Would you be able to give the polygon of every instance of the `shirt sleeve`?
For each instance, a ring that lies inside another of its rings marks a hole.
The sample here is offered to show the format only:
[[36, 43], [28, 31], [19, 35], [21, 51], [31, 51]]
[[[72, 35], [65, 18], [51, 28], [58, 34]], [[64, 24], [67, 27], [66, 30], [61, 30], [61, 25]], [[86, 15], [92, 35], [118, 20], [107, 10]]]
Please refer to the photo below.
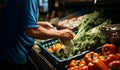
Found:
[[23, 8], [22, 6], [23, 9], [22, 14], [22, 24], [24, 28], [37, 28], [40, 26], [37, 24], [38, 18], [38, 4], [37, 0], [21, 0], [23, 1], [22, 4]]

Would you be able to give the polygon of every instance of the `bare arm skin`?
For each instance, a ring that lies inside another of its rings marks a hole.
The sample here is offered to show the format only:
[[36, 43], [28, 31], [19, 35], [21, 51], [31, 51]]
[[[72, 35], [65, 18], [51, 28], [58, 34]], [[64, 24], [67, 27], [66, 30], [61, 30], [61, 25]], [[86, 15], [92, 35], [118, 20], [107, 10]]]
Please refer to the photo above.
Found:
[[[42, 22], [39, 27], [40, 28], [30, 28], [26, 29], [26, 33], [30, 36], [37, 39], [43, 39], [41, 40], [52, 38], [58, 38], [64, 40], [69, 40], [73, 39], [74, 36], [72, 35], [74, 34], [71, 30], [67, 29], [59, 30], [52, 29], [54, 28], [50, 25], [49, 24], [49, 23], [42, 24]], [[45, 26], [45, 24], [46, 24], [46, 25]], [[48, 25], [48, 26], [47, 27], [47, 25]]]

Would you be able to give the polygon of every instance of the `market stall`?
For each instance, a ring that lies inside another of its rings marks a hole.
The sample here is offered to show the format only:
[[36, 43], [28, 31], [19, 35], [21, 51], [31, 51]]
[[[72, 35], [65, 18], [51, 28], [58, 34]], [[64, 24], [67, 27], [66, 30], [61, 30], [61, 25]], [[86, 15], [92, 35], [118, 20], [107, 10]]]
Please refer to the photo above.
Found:
[[[120, 8], [119, 8], [117, 3], [112, 6], [111, 7], [112, 2], [107, 2], [109, 3], [108, 5], [105, 1], [104, 3], [106, 3], [105, 6], [104, 6], [101, 1], [100, 3], [92, 5], [93, 4], [87, 5], [91, 7], [89, 7], [85, 6], [85, 7], [74, 12], [62, 18], [60, 18], [56, 23], [52, 24], [58, 29], [68, 28], [74, 31], [75, 32], [75, 36], [73, 40], [74, 45], [73, 43], [72, 49], [68, 49], [71, 48], [67, 46], [62, 43], [61, 42], [59, 39], [51, 39], [43, 41], [41, 41], [36, 44], [40, 49], [38, 51], [38, 49], [36, 50], [34, 46], [33, 51], [33, 52], [31, 56], [36, 66], [37, 67], [46, 70], [82, 70], [82, 68], [88, 70], [93, 70], [93, 68], [100, 68], [97, 70], [107, 70], [108, 68], [112, 68], [112, 63], [108, 66], [106, 65], [109, 65], [103, 62], [101, 58], [104, 57], [102, 58], [106, 57], [106, 53], [104, 56], [102, 52], [107, 53], [104, 48], [104, 51], [102, 51], [104, 45], [106, 47], [113, 45], [111, 46], [117, 48], [113, 50], [110, 50], [110, 48], [106, 48], [110, 51], [114, 51], [114, 53], [109, 53], [114, 55], [116, 57], [115, 59], [110, 61], [109, 63], [115, 60], [117, 62], [118, 60], [118, 63], [120, 60], [119, 54], [120, 38], [120, 29], [119, 31], [120, 25], [120, 17], [117, 15], [120, 15]], [[92, 59], [95, 57], [93, 56], [98, 56], [95, 58], [99, 58], [99, 60], [97, 59], [93, 61], [89, 61], [87, 56], [88, 52], [90, 55], [88, 57], [94, 57]], [[89, 63], [91, 63], [96, 62], [94, 61], [99, 61], [101, 64], [95, 63], [96, 64], [95, 66]], [[120, 64], [120, 62], [115, 66], [119, 68]], [[88, 67], [91, 67], [88, 65], [91, 65], [92, 68], [91, 69]], [[68, 43], [69, 45], [70, 47], [70, 43]], [[83, 66], [81, 66], [82, 64], [83, 62]], [[86, 69], [88, 68], [90, 69]], [[76, 65], [73, 65], [74, 64]], [[102, 68], [103, 67], [105, 68]]]

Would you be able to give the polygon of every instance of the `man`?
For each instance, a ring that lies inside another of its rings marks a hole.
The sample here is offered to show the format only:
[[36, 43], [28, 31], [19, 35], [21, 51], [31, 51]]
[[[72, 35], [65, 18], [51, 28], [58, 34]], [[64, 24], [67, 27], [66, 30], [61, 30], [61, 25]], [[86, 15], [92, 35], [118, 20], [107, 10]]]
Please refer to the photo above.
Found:
[[1, 69], [4, 65], [6, 67], [2, 69], [6, 70], [4, 69], [6, 68], [12, 70], [27, 70], [26, 67], [26, 65], [28, 57], [30, 50], [32, 47], [34, 43], [34, 39], [42, 39], [42, 40], [50, 38], [58, 38], [64, 40], [69, 40], [73, 39], [73, 33], [72, 31], [67, 29], [61, 30], [57, 30], [53, 29], [53, 26], [47, 22], [38, 22], [38, 1], [36, 0], [5, 0], [4, 6], [3, 7], [2, 12], [0, 16], [0, 23], [1, 27], [0, 28], [1, 32], [0, 37], [1, 42], [0, 43], [0, 63]]

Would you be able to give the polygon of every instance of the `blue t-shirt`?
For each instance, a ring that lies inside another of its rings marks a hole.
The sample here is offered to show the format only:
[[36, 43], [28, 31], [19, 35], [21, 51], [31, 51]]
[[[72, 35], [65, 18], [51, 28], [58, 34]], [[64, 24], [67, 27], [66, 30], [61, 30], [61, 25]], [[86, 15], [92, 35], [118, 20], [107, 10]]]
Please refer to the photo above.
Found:
[[28, 28], [37, 28], [40, 26], [37, 24], [38, 18], [38, 4], [37, 0], [6, 0], [4, 4], [4, 6], [2, 12], [0, 16], [1, 16], [0, 21], [0, 28], [1, 32], [0, 37], [0, 61], [5, 61], [17, 64], [21, 64], [26, 62], [27, 60], [27, 58], [28, 54], [34, 43], [34, 38], [31, 37], [26, 34], [25, 29]]

